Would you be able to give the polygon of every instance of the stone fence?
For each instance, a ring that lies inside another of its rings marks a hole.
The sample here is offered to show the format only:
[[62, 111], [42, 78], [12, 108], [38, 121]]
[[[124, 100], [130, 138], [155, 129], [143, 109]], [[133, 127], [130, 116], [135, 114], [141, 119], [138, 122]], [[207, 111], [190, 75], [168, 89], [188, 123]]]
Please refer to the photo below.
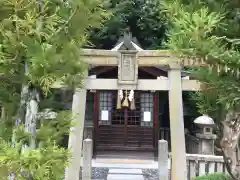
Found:
[[188, 172], [187, 177], [188, 175], [187, 179], [192, 179], [192, 177], [200, 176], [204, 175], [219, 172], [219, 173], [223, 173], [227, 170], [225, 170], [224, 161], [222, 156], [207, 155], [195, 154], [186, 154], [187, 164], [187, 170]]
[[[221, 156], [206, 155], [196, 154], [186, 154], [187, 164], [187, 180], [192, 180], [193, 177], [201, 176], [214, 173], [227, 173], [226, 166], [225, 168], [223, 157]], [[171, 158], [171, 155], [169, 155], [169, 158]], [[171, 168], [171, 165], [170, 166]]]
[[[193, 177], [200, 176], [217, 172], [222, 173], [226, 173], [226, 169], [224, 163], [223, 157], [221, 156], [208, 155], [194, 154], [186, 154], [187, 164], [187, 169], [186, 180], [192, 180]], [[168, 177], [171, 175], [171, 153], [168, 153], [168, 142], [165, 140], [159, 140], [158, 147], [159, 145], [158, 152], [158, 168], [159, 180], [168, 180], [172, 178]], [[91, 139], [85, 139], [83, 142], [83, 160], [82, 175], [82, 179], [87, 180], [91, 180], [92, 178], [92, 147], [93, 147]]]
[[[186, 180], [192, 180], [193, 177], [195, 177], [218, 172], [219, 173], [227, 173], [223, 158], [222, 156], [209, 155], [195, 154], [186, 154], [187, 164], [187, 169]], [[167, 154], [166, 154], [165, 150], [167, 147], [168, 142], [164, 140], [160, 140], [159, 143], [159, 157], [158, 161], [161, 166], [159, 166], [159, 174], [163, 173], [161, 169], [162, 169], [163, 162], [165, 162], [167, 156], [170, 160], [170, 166], [169, 164], [170, 169], [170, 173], [163, 171], [166, 173], [162, 176], [167, 178], [160, 178], [159, 176], [159, 180], [172, 179], [169, 177], [171, 173], [171, 153]]]

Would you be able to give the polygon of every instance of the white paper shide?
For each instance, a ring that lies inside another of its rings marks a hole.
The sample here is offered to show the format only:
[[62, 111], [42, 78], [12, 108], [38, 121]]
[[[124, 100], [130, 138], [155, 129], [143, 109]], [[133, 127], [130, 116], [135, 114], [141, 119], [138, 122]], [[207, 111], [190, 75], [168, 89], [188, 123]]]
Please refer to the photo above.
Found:
[[101, 113], [101, 120], [104, 121], [108, 121], [109, 119], [109, 112], [106, 110], [102, 110]]
[[146, 122], [150, 122], [151, 120], [151, 112], [147, 111], [145, 111], [144, 114], [143, 121]]

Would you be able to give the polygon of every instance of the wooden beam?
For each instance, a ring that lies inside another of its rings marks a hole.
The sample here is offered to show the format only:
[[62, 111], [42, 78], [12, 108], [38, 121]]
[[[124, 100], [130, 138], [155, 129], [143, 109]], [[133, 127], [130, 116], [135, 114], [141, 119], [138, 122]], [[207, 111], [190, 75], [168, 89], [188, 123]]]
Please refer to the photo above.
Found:
[[118, 56], [119, 52], [117, 51], [108, 50], [96, 49], [82, 49], [83, 56]]
[[138, 65], [141, 66], [166, 66], [170, 63], [177, 62], [178, 59], [173, 56], [169, 51], [163, 50], [143, 50], [145, 51], [140, 51], [137, 53], [138, 61]]
[[201, 89], [201, 83], [199, 81], [195, 80], [186, 80], [182, 79], [182, 91], [200, 91]]
[[[100, 90], [111, 90], [124, 89], [129, 90], [133, 89], [134, 90], [153, 91], [168, 91], [169, 89], [169, 80], [167, 79], [149, 79], [147, 80], [143, 79], [139, 79], [137, 85], [124, 85], [118, 84], [118, 80], [116, 79], [93, 79], [89, 78], [86, 82], [85, 84], [85, 88], [87, 89]], [[199, 91], [200, 89], [200, 84], [198, 81], [194, 80], [184, 80], [183, 78], [182, 83], [182, 90], [185, 91]], [[55, 83], [52, 88], [60, 88], [65, 86], [60, 83]]]
[[[88, 89], [92, 89], [111, 90], [121, 89], [132, 90], [130, 89], [139, 90], [155, 90], [159, 88], [161, 88], [158, 90], [168, 90], [168, 80], [161, 80], [157, 82], [156, 81], [158, 80], [138, 80], [138, 84], [136, 85], [124, 85], [118, 84], [118, 80], [116, 79], [88, 79], [87, 83], [85, 84], [85, 88]], [[160, 86], [158, 85], [159, 83], [160, 85]]]
[[166, 72], [160, 69], [158, 69], [154, 67], [147, 67], [141, 66], [143, 67], [139, 67], [139, 70], [141, 70], [150, 74], [156, 77], [163, 76], [167, 77], [168, 73], [167, 75], [167, 70]]
[[97, 66], [117, 66], [118, 64], [118, 58], [120, 55], [120, 53], [116, 51], [106, 50], [88, 49], [83, 49], [83, 60], [89, 64]]
[[[118, 58], [120, 57], [121, 53], [120, 51], [104, 50], [94, 49], [83, 49], [83, 59], [88, 63], [93, 65], [112, 66], [114, 66], [112, 65], [118, 66]], [[163, 50], [165, 51], [155, 50], [142, 50], [144, 51], [139, 51], [136, 53], [138, 61], [138, 65], [141, 66], [159, 66], [163, 65], [164, 66], [170, 64], [168, 63], [176, 62], [177, 60], [169, 51]], [[127, 51], [125, 52], [133, 53], [133, 51]]]
[[[205, 64], [204, 62], [196, 59], [195, 60], [187, 58], [183, 59], [181, 59], [172, 53], [168, 50], [141, 50], [143, 51], [138, 51], [136, 54], [138, 61], [138, 66], [168, 66], [169, 64], [176, 63], [181, 64], [182, 67], [193, 67], [204, 66]], [[88, 63], [93, 65], [106, 66], [118, 66], [118, 60], [121, 54], [121, 51], [104, 50], [96, 49], [83, 49], [83, 59]], [[133, 51], [129, 51], [129, 50], [125, 52], [133, 53]]]
[[89, 73], [92, 74], [96, 75], [97, 76], [101, 74], [114, 69], [115, 68], [117, 67], [115, 66], [98, 66], [93, 68], [92, 68]]

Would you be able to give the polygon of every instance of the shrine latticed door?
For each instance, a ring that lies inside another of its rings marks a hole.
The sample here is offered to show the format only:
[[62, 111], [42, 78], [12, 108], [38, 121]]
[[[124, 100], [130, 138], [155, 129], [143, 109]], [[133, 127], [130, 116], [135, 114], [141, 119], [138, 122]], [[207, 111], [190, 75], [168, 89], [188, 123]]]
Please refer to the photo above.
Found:
[[97, 131], [95, 135], [96, 143], [96, 150], [153, 150], [153, 116], [153, 93], [149, 92], [138, 91], [134, 93], [135, 108], [133, 109], [126, 107], [122, 107], [119, 109], [117, 109], [118, 93], [117, 91], [99, 91], [99, 117]]

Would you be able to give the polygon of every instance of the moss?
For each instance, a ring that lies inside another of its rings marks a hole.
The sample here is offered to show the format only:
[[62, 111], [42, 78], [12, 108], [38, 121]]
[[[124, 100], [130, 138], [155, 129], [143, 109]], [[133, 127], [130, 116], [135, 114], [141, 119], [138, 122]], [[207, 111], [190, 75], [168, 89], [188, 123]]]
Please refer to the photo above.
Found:
[[208, 174], [210, 175], [196, 177], [194, 180], [231, 180], [231, 179], [228, 175], [220, 173], [216, 173], [214, 174]]

